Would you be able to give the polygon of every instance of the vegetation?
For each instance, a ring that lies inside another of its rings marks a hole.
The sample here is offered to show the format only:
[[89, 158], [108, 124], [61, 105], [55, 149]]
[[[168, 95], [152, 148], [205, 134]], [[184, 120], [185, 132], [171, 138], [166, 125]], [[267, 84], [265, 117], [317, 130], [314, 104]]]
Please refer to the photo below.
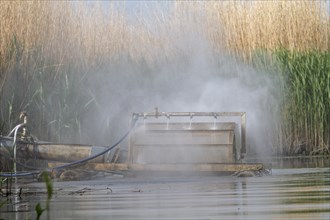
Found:
[[[145, 78], [153, 78], [161, 66], [180, 68], [186, 63], [191, 51], [182, 48], [179, 41], [192, 33], [201, 34], [212, 47], [215, 58], [227, 53], [245, 63], [280, 77], [284, 95], [281, 100], [281, 122], [274, 151], [280, 154], [330, 154], [330, 103], [330, 73], [329, 66], [330, 24], [326, 1], [256, 1], [174, 2], [166, 13], [160, 9], [148, 19], [137, 16], [132, 23], [130, 16], [123, 10], [116, 8], [115, 4], [105, 4], [101, 1], [92, 3], [81, 1], [0, 1], [0, 105], [0, 134], [6, 134], [18, 121], [19, 112], [26, 110], [29, 114], [29, 126], [40, 139], [59, 141], [89, 141], [95, 132], [101, 130], [100, 135], [112, 133], [109, 127], [119, 124], [118, 120], [106, 120], [94, 118], [88, 121], [85, 116], [104, 114], [104, 104], [122, 96], [115, 91], [106, 98], [100, 85], [107, 83], [101, 70], [107, 69], [111, 77], [126, 77], [125, 71], [139, 70]], [[82, 130], [93, 122], [99, 124], [99, 127]], [[131, 68], [117, 73], [120, 68], [126, 67], [128, 62]]]
[[44, 209], [42, 208], [40, 203], [37, 203], [36, 208], [35, 206], [36, 213], [37, 215], [36, 220], [39, 220], [41, 216], [44, 211], [47, 211], [48, 217], [47, 215], [47, 219], [50, 219], [49, 210], [50, 212], [50, 201], [52, 197], [53, 193], [53, 185], [50, 177], [48, 172], [45, 171], [41, 174], [46, 185], [47, 193], [46, 207]]
[[282, 72], [285, 76], [287, 80], [286, 97], [285, 99], [287, 103], [283, 106], [283, 126], [282, 131], [286, 140], [286, 145], [288, 147], [284, 150], [286, 154], [297, 154], [305, 151], [309, 154], [329, 154], [330, 114], [330, 61], [330, 55], [329, 51], [325, 52], [316, 51], [302, 52], [283, 50], [278, 50], [273, 54], [280, 62], [283, 68]]
[[218, 42], [225, 42], [225, 46], [231, 50], [232, 52], [249, 60], [257, 50], [262, 49], [268, 50], [270, 53], [282, 48], [292, 51], [329, 51], [329, 36], [330, 32], [329, 25], [329, 14], [327, 11], [326, 1], [322, 0], [318, 1], [224, 1], [211, 4], [207, 4], [210, 23], [214, 23], [223, 27], [223, 29], [215, 28], [211, 30], [213, 40], [218, 48], [221, 46]]
[[[53, 192], [53, 185], [49, 172], [45, 171], [43, 171], [40, 175], [45, 183], [47, 192], [46, 207], [42, 208], [41, 204], [37, 203], [35, 207], [36, 215], [36, 219], [39, 220], [44, 211], [46, 211], [48, 215], [47, 214], [47, 219], [50, 219], [49, 210], [50, 212], [50, 202], [52, 198]], [[19, 192], [13, 193], [12, 190], [12, 182], [15, 177], [11, 177], [7, 178], [3, 178], [5, 179], [0, 178], [0, 196], [3, 197], [8, 197], [11, 195], [17, 196], [21, 199], [22, 189], [23, 188], [20, 188]], [[0, 200], [0, 208], [5, 205], [11, 203], [11, 199], [6, 198], [6, 200]], [[5, 192], [3, 192], [4, 187], [3, 186], [4, 181], [5, 182], [6, 182]]]

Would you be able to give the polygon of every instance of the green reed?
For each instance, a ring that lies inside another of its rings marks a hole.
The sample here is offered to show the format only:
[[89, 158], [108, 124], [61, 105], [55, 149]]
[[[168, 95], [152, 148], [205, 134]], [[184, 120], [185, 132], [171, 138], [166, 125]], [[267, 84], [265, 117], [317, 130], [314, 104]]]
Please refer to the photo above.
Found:
[[280, 64], [282, 77], [286, 80], [285, 97], [282, 107], [282, 131], [285, 137], [285, 150], [286, 154], [295, 154], [304, 152], [308, 154], [329, 154], [330, 122], [330, 52], [310, 51], [306, 51], [302, 52], [296, 51], [291, 52], [282, 48], [273, 53], [274, 57]]
[[0, 96], [2, 100], [2, 107], [0, 111], [1, 119], [0, 134], [5, 135], [16, 125], [21, 123], [18, 117], [21, 111], [27, 111], [28, 115], [28, 128], [41, 139], [59, 141], [64, 141], [70, 134], [70, 139], [79, 139], [81, 135], [80, 130], [80, 123], [82, 115], [93, 103], [93, 97], [85, 88], [82, 82], [86, 72], [78, 65], [56, 63], [42, 57], [42, 53], [37, 52], [30, 56], [28, 61], [23, 66], [16, 62], [13, 67], [7, 70], [7, 76], [3, 81], [3, 85]]

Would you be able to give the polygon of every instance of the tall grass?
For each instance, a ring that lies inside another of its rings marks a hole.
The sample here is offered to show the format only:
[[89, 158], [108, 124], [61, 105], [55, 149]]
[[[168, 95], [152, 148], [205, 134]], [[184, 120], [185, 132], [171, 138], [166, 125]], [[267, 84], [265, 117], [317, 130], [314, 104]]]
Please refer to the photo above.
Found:
[[[61, 141], [70, 138], [74, 140], [81, 140], [81, 124], [85, 116], [92, 112], [96, 115], [102, 107], [97, 96], [101, 89], [89, 82], [91, 77], [98, 78], [97, 70], [113, 65], [125, 65], [129, 63], [143, 68], [147, 77], [153, 77], [157, 72], [159, 66], [171, 66], [187, 61], [186, 57], [190, 55], [191, 51], [183, 51], [179, 44], [196, 32], [203, 36], [212, 46], [215, 56], [224, 53], [229, 53], [251, 65], [256, 65], [282, 77], [283, 89], [286, 93], [281, 106], [282, 112], [281, 142], [275, 151], [288, 154], [296, 153], [299, 146], [306, 145], [307, 151], [316, 153], [319, 149], [329, 154], [329, 69], [330, 23], [325, 1], [319, 1], [248, 1], [174, 2], [168, 13], [164, 13], [161, 9], [150, 15], [151, 19], [147, 20], [138, 16], [134, 18], [135, 22], [131, 22], [128, 14], [123, 10], [117, 8], [113, 3], [105, 4], [101, 1], [90, 2], [80, 1], [0, 1], [0, 100], [1, 104], [0, 115], [0, 133], [4, 134], [18, 122], [19, 112], [23, 110], [30, 112], [30, 123], [39, 138]], [[264, 58], [255, 55], [263, 50]], [[77, 137], [73, 137], [68, 131], [75, 131]], [[112, 70], [113, 78], [118, 73]], [[98, 83], [104, 83], [101, 78]]]
[[282, 63], [283, 73], [287, 75], [288, 85], [286, 103], [283, 104], [284, 111], [283, 118], [283, 130], [287, 139], [286, 146], [290, 146], [284, 150], [288, 153], [297, 153], [300, 151], [307, 151], [311, 154], [329, 154], [329, 140], [330, 128], [329, 124], [330, 120], [330, 58], [330, 52], [308, 51], [310, 52], [291, 52], [284, 49], [274, 52], [274, 56]]
[[[34, 113], [28, 117], [30, 125], [39, 138], [63, 141], [67, 139], [78, 140], [82, 136], [72, 137], [72, 130], [79, 134], [80, 124], [86, 112], [99, 112], [99, 107], [94, 94], [100, 91], [97, 85], [90, 86], [89, 78], [105, 77], [92, 75], [108, 65], [123, 65], [130, 63], [148, 68], [164, 62], [168, 59], [175, 59], [174, 50], [169, 44], [169, 40], [160, 34], [156, 36], [147, 28], [148, 24], [143, 20], [138, 18], [134, 25], [128, 24], [126, 14], [120, 10], [116, 10], [114, 5], [110, 4], [106, 7], [102, 1], [97, 2], [53, 1], [1, 1], [0, 64], [0, 91], [1, 109], [0, 116], [1, 133], [3, 134], [18, 123], [19, 111], [26, 110]], [[164, 24], [164, 20], [159, 19], [157, 23]]]
[[83, 2], [78, 4], [68, 1], [63, 2], [53, 1], [1, 1], [1, 26], [0, 41], [1, 95], [2, 107], [1, 114], [2, 132], [7, 131], [17, 123], [19, 112], [25, 109], [34, 113], [29, 116], [31, 125], [40, 138], [62, 141], [68, 132], [74, 130], [78, 132], [83, 111], [92, 104], [93, 95], [85, 91], [86, 95], [78, 95], [84, 86], [84, 79], [87, 73], [94, 67], [100, 64], [101, 60], [113, 60], [122, 53], [127, 53], [128, 30], [124, 17], [110, 8], [106, 11], [101, 7], [101, 3], [97, 4], [92, 8]]
[[[209, 28], [209, 35], [215, 47], [219, 50], [226, 48], [235, 56], [269, 73], [278, 74], [282, 80], [280, 88], [284, 91], [285, 96], [282, 102], [281, 111], [282, 120], [280, 131], [279, 146], [275, 151], [285, 154], [330, 154], [330, 132], [330, 108], [329, 103], [330, 71], [329, 67], [330, 45], [330, 19], [326, 1], [221, 1], [206, 5]], [[255, 56], [261, 51], [262, 56]], [[214, 24], [218, 25], [222, 28], [216, 28]]]

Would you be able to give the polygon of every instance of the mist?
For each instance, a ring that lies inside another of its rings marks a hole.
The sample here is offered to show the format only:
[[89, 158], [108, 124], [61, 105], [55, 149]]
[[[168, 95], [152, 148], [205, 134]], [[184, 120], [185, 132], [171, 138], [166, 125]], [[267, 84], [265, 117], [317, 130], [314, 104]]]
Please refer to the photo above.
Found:
[[[164, 13], [163, 7], [144, 8], [144, 17], [140, 17], [141, 12], [134, 15], [123, 14], [109, 10], [109, 23], [102, 19], [103, 24], [98, 26], [97, 19], [107, 15], [102, 4], [94, 9], [88, 5], [81, 12], [83, 17], [76, 17], [75, 10], [67, 14], [72, 19], [70, 25], [77, 28], [77, 35], [61, 24], [51, 37], [62, 31], [66, 31], [68, 42], [62, 37], [47, 41], [42, 44], [43, 50], [33, 53], [29, 50], [20, 57], [21, 61], [8, 70], [8, 79], [2, 90], [3, 97], [11, 97], [11, 101], [3, 98], [2, 103], [5, 109], [10, 109], [14, 106], [18, 111], [26, 110], [29, 114], [30, 131], [40, 138], [51, 141], [103, 145], [111, 145], [128, 130], [133, 112], [151, 112], [156, 107], [163, 112], [193, 112], [197, 111], [210, 112], [230, 111], [247, 113], [247, 130], [248, 152], [259, 153], [270, 152], [277, 133], [279, 91], [274, 74], [265, 73], [251, 67], [230, 53], [226, 42], [220, 37], [222, 33], [216, 33], [217, 39], [210, 39], [213, 29], [222, 30], [218, 22], [206, 22], [204, 10], [199, 10], [199, 5], [191, 6], [183, 4], [173, 8], [168, 4]], [[60, 9], [71, 5], [54, 4]], [[94, 34], [85, 28], [87, 26], [96, 30]], [[81, 41], [87, 45], [79, 44], [77, 37], [79, 35]], [[100, 17], [93, 17], [91, 13], [95, 13]], [[14, 120], [8, 124], [14, 126]], [[13, 115], [9, 110], [8, 117]], [[113, 27], [112, 33], [107, 32]], [[59, 13], [56, 18], [62, 18]]]
[[[156, 106], [162, 112], [247, 112], [247, 154], [263, 156], [271, 154], [272, 146], [277, 133], [278, 96], [278, 90], [275, 85], [276, 81], [270, 74], [264, 73], [249, 66], [225, 53], [221, 54], [215, 54], [203, 35], [196, 33], [189, 32], [189, 34], [181, 34], [174, 43], [181, 53], [181, 57], [174, 63], [168, 63], [160, 62], [152, 68], [142, 63], [137, 64], [124, 57], [118, 63], [104, 65], [88, 77], [88, 83], [95, 98], [94, 102], [99, 106], [96, 111], [89, 112], [84, 118], [82, 125], [83, 135], [81, 141], [96, 144], [110, 144], [123, 135], [130, 126], [129, 122], [133, 112], [152, 112]], [[240, 122], [234, 118], [225, 120]]]

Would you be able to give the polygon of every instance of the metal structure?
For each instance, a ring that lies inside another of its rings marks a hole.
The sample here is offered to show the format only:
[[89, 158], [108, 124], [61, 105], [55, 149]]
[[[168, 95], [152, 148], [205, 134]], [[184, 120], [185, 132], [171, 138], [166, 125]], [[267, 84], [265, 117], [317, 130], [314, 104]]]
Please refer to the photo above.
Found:
[[[154, 112], [144, 113], [133, 113], [132, 118], [137, 120], [134, 130], [130, 136], [127, 165], [133, 169], [144, 170], [196, 170], [221, 171], [230, 165], [240, 163], [246, 152], [246, 116], [245, 112], [159, 112], [157, 107]], [[238, 117], [240, 121], [239, 125], [233, 122], [216, 122], [221, 117]], [[197, 122], [192, 120], [196, 118], [201, 120]], [[210, 122], [209, 118], [213, 118], [213, 122]], [[178, 118], [182, 120], [174, 120]]]
[[[10, 158], [10, 148], [13, 148], [14, 173], [16, 173], [16, 147], [21, 158], [35, 158], [39, 160], [48, 161], [48, 168], [54, 170], [60, 170], [75, 166], [94, 170], [147, 171], [200, 171], [219, 172], [258, 171], [263, 169], [263, 165], [259, 163], [243, 163], [242, 159], [246, 153], [246, 112], [159, 112], [156, 107], [154, 112], [132, 113], [131, 128], [116, 142], [110, 146], [101, 146], [55, 143], [36, 141], [28, 141], [28, 136], [26, 128], [27, 120], [25, 113], [22, 118], [24, 122], [16, 126], [7, 136], [0, 138], [0, 154]], [[127, 147], [128, 155], [121, 155], [119, 150]], [[16, 175], [33, 175], [39, 171], [35, 171]], [[23, 130], [20, 140], [17, 139], [19, 129]], [[123, 140], [128, 136], [129, 140], [125, 147]], [[117, 146], [113, 154], [110, 152]], [[120, 143], [122, 148], [117, 148]], [[8, 174], [0, 174], [1, 177]]]

